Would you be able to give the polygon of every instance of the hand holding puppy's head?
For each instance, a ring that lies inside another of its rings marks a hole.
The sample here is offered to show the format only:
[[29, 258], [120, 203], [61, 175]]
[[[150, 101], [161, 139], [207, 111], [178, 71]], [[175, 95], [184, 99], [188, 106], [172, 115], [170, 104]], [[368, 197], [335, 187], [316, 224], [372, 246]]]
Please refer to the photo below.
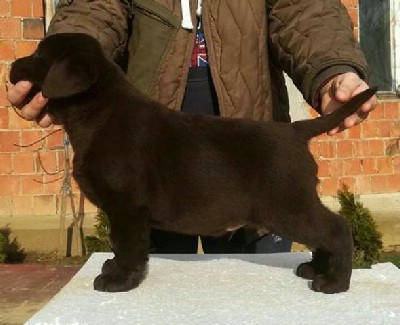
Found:
[[105, 59], [98, 41], [88, 35], [79, 33], [68, 33], [64, 34], [56, 34], [48, 37], [41, 41], [37, 49], [32, 55], [16, 60], [12, 65], [10, 73], [10, 81], [14, 84], [19, 81], [26, 80], [33, 83], [33, 92], [42, 91], [44, 97], [51, 99], [60, 99], [80, 94], [90, 89], [98, 80], [101, 74], [101, 67], [105, 65], [101, 61]]

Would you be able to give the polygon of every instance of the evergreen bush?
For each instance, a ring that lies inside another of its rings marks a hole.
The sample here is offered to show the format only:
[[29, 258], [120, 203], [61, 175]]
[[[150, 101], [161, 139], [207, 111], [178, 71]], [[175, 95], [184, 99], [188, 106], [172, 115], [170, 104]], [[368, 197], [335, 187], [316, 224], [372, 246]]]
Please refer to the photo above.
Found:
[[108, 218], [104, 211], [98, 210], [96, 217], [97, 222], [95, 226], [95, 236], [85, 236], [86, 251], [88, 255], [94, 252], [111, 252], [111, 247], [109, 239], [109, 235], [110, 227]]
[[0, 263], [20, 263], [24, 261], [26, 255], [23, 249], [22, 250], [20, 246], [15, 237], [11, 242], [10, 239], [11, 230], [8, 226], [6, 227], [0, 228]]
[[369, 268], [373, 264], [378, 263], [381, 255], [383, 245], [382, 240], [382, 235], [377, 229], [376, 223], [373, 218], [370, 211], [364, 207], [362, 203], [356, 199], [354, 194], [350, 192], [348, 186], [343, 184], [341, 189], [338, 192], [338, 197], [341, 207], [339, 211], [339, 214], [346, 218], [351, 228], [354, 242], [353, 261], [353, 266], [356, 268]]

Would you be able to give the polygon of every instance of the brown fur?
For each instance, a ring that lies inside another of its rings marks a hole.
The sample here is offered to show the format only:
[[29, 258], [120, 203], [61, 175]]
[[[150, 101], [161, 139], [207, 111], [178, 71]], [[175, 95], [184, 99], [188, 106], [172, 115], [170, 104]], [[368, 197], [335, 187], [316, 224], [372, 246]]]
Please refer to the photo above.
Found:
[[83, 34], [59, 34], [44, 39], [32, 56], [17, 60], [12, 66], [11, 81], [30, 80], [49, 100], [48, 111], [61, 120], [69, 135], [74, 151], [74, 176], [84, 194], [109, 216], [115, 258], [105, 262], [101, 273], [94, 281], [94, 289], [104, 291], [126, 291], [138, 286], [145, 275], [148, 256], [150, 227], [189, 234], [218, 235], [238, 226], [266, 228], [275, 233], [315, 248], [316, 252], [311, 262], [302, 264], [297, 268], [297, 275], [312, 280], [312, 290], [333, 293], [349, 289], [352, 257], [352, 236], [346, 221], [323, 206], [317, 194], [317, 166], [308, 149], [308, 139], [334, 128], [374, 94], [376, 90], [367, 90], [331, 115], [311, 120], [292, 123], [264, 123], [245, 120], [188, 115], [172, 111], [142, 95], [130, 85], [119, 68], [105, 57], [97, 41]]

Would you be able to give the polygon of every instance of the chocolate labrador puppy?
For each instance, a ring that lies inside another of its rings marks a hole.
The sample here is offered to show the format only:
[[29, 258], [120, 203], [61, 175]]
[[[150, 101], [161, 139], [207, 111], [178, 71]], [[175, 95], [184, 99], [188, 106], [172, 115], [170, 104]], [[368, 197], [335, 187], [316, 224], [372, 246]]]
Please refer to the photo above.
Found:
[[353, 241], [350, 228], [343, 218], [327, 209], [321, 202], [317, 193], [317, 166], [308, 148], [308, 140], [337, 126], [375, 93], [376, 89], [369, 89], [357, 96], [330, 115], [314, 119], [292, 123], [274, 123], [204, 116], [188, 115], [170, 110], [134, 89], [118, 66], [106, 58], [99, 43], [92, 37], [82, 34], [59, 34], [45, 38], [32, 55], [18, 60], [11, 67], [11, 81], [29, 80], [35, 85], [33, 92], [41, 90], [44, 96], [50, 99], [47, 109], [62, 122], [70, 138], [74, 151], [74, 176], [84, 194], [108, 215], [115, 258], [105, 261], [101, 273], [94, 281], [94, 289], [102, 291], [126, 291], [138, 286], [146, 274], [148, 257], [150, 227], [187, 234], [219, 235], [240, 227], [265, 228], [272, 232], [314, 248], [315, 252], [311, 261], [300, 265], [296, 272], [297, 276], [312, 280], [312, 290], [328, 293], [345, 292], [350, 286]]

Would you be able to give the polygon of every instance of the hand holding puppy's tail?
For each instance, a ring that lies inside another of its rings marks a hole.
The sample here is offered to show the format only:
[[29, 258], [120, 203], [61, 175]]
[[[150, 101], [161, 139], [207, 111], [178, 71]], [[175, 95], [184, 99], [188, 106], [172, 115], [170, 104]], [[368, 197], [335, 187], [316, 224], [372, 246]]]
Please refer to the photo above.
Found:
[[359, 108], [363, 104], [367, 101], [376, 93], [377, 89], [378, 88], [374, 87], [366, 90], [355, 96], [347, 102], [337, 109], [331, 113], [314, 119], [294, 122], [292, 125], [302, 138], [308, 140], [323, 133], [327, 132], [335, 128], [341, 124], [345, 119], [356, 112]]

